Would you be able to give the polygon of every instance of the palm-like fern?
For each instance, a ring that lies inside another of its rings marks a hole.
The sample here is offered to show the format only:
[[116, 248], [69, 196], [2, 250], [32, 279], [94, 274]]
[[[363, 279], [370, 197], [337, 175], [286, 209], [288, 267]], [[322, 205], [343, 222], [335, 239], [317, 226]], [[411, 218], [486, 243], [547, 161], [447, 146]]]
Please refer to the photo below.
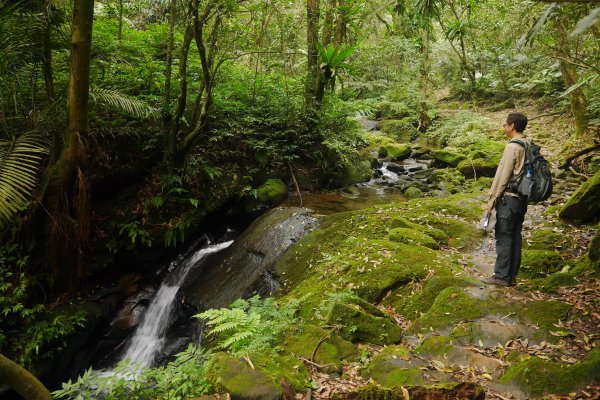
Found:
[[30, 132], [8, 140], [0, 140], [0, 224], [13, 218], [27, 203], [31, 198], [38, 182], [38, 177], [42, 160], [48, 152], [48, 145], [36, 132]]
[[123, 111], [131, 115], [144, 118], [153, 117], [157, 117], [160, 115], [160, 111], [141, 100], [130, 97], [122, 93], [104, 88], [92, 87], [89, 94], [91, 101]]

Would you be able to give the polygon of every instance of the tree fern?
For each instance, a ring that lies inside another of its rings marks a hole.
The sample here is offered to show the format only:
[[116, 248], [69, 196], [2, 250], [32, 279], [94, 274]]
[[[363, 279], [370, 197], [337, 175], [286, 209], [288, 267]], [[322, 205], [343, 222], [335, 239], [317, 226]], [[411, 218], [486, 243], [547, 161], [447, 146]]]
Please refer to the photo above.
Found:
[[11, 219], [30, 201], [37, 184], [42, 160], [48, 152], [48, 145], [40, 136], [33, 132], [30, 132], [8, 140], [0, 140], [0, 224]]
[[93, 102], [117, 109], [138, 117], [145, 118], [152, 117], [156, 118], [160, 114], [158, 109], [151, 106], [145, 102], [135, 98], [130, 97], [120, 92], [102, 88], [92, 87], [90, 91], [90, 98]]

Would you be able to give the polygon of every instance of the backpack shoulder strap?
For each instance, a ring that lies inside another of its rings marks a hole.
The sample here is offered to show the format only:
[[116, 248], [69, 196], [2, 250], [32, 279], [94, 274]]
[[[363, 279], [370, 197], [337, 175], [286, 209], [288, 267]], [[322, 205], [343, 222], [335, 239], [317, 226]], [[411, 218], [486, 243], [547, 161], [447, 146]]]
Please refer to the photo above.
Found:
[[519, 139], [513, 139], [509, 141], [509, 145], [511, 143], [515, 143], [521, 146], [525, 149], [527, 148], [527, 146], [525, 142]]

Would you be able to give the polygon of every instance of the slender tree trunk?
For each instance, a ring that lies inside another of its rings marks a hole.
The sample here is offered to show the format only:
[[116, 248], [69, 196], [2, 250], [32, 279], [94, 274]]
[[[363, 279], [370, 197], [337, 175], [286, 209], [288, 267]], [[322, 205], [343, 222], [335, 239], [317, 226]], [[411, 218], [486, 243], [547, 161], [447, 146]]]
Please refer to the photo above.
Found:
[[[587, 101], [584, 93], [581, 87], [571, 90], [569, 94], [572, 112], [575, 119], [575, 136], [579, 137], [584, 133], [588, 126], [587, 105]], [[562, 77], [566, 87], [569, 88], [578, 82], [578, 77], [577, 72], [574, 66], [568, 62], [561, 60], [559, 62]]]
[[318, 40], [319, 10], [319, 0], [307, 0], [307, 73], [305, 95], [305, 103], [307, 115], [310, 120], [315, 120], [317, 113], [317, 106], [316, 99], [317, 83], [319, 71], [317, 46]]
[[48, 214], [48, 232], [46, 240], [46, 260], [57, 274], [64, 278], [70, 292], [74, 291], [84, 276], [82, 268], [83, 249], [89, 240], [90, 208], [89, 186], [81, 168], [85, 161], [85, 145], [88, 133], [88, 114], [89, 80], [94, 2], [87, 0], [74, 0], [71, 40], [71, 59], [68, 95], [68, 125], [65, 135], [64, 145], [56, 163], [49, 167], [44, 194], [44, 200]]
[[430, 119], [427, 112], [428, 111], [427, 100], [429, 92], [429, 71], [430, 67], [429, 62], [429, 38], [430, 34], [429, 29], [426, 25], [421, 31], [422, 39], [421, 49], [420, 84], [420, 95], [419, 104], [420, 122], [421, 128], [427, 128], [430, 122]]
[[338, 0], [338, 14], [337, 18], [336, 25], [334, 40], [334, 46], [340, 46], [345, 40], [346, 36], [347, 16], [346, 17], [347, 12], [346, 7], [347, 7], [346, 0]]
[[163, 105], [163, 109], [165, 112], [168, 110], [170, 101], [171, 93], [172, 63], [173, 55], [174, 39], [174, 35], [176, 16], [177, 5], [176, 0], [170, 0], [169, 13], [169, 28], [167, 42], [166, 68], [165, 71], [165, 88]]
[[26, 400], [52, 400], [52, 396], [48, 390], [36, 377], [14, 362], [0, 354], [0, 382], [4, 383], [17, 392], [22, 397]]
[[40, 46], [42, 67], [48, 101], [53, 101], [55, 97], [53, 80], [52, 59], [51, 49], [50, 24], [48, 12], [48, 5], [46, 0], [42, 0], [40, 3], [43, 20], [38, 29], [37, 33]]
[[119, 47], [121, 46], [122, 42], [122, 35], [123, 15], [123, 0], [118, 0], [119, 13], [118, 30], [118, 39]]

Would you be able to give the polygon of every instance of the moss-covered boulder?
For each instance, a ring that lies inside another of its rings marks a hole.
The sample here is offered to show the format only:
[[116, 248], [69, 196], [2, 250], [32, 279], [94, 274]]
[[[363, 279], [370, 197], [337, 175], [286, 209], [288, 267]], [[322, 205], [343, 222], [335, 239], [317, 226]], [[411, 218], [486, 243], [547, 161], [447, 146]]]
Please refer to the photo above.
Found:
[[413, 126], [413, 122], [412, 118], [408, 117], [397, 120], [393, 119], [389, 120], [383, 120], [379, 122], [379, 126], [381, 131], [388, 136], [392, 137], [397, 140], [404, 142], [407, 142], [416, 137], [418, 133], [417, 129]]
[[524, 323], [520, 323], [516, 322], [512, 323], [510, 321], [501, 323], [496, 320], [478, 320], [480, 321], [467, 322], [456, 325], [450, 333], [450, 337], [458, 344], [491, 347], [498, 345], [503, 345], [509, 341], [523, 337], [528, 339], [530, 344], [535, 344], [534, 338], [536, 329]]
[[381, 387], [373, 384], [362, 387], [358, 389], [347, 398], [350, 400], [405, 400], [408, 398], [412, 400], [453, 400], [457, 399], [466, 400], [484, 400], [486, 397], [485, 389], [480, 385], [468, 382], [462, 382], [458, 383], [447, 383], [422, 386], [409, 385], [392, 388]]
[[411, 149], [409, 145], [405, 144], [393, 143], [388, 143], [381, 146], [378, 151], [379, 158], [386, 158], [392, 160], [403, 160], [409, 157], [411, 153]]
[[379, 317], [365, 312], [356, 306], [342, 303], [334, 303], [331, 308], [327, 317], [328, 324], [341, 326], [339, 333], [343, 338], [352, 342], [364, 342], [382, 345], [398, 343], [402, 337], [402, 331], [400, 327], [393, 322], [390, 318], [384, 317]]
[[372, 172], [371, 161], [367, 159], [360, 159], [354, 161], [349, 164], [345, 165], [342, 179], [341, 186], [347, 186], [352, 184], [365, 182], [370, 180], [372, 176]]
[[564, 219], [584, 221], [591, 221], [597, 218], [600, 214], [600, 171], [598, 171], [587, 181], [582, 184], [568, 200], [558, 215]]
[[528, 288], [545, 292], [550, 293], [555, 293], [559, 288], [573, 286], [577, 284], [577, 280], [573, 274], [566, 272], [557, 272], [544, 278], [540, 278], [534, 279], [530, 281], [525, 284]]
[[276, 206], [283, 202], [288, 196], [288, 189], [284, 182], [278, 179], [268, 179], [245, 198], [244, 205], [246, 212], [250, 213], [259, 210]]
[[537, 229], [532, 232], [531, 236], [524, 241], [527, 249], [542, 250], [552, 250], [564, 248], [569, 248], [573, 243], [571, 237], [564, 232], [557, 229], [556, 231], [549, 228], [545, 228], [541, 229]]
[[[448, 382], [453, 381], [451, 377], [443, 372], [435, 371], [424, 371], [420, 368], [427, 363], [423, 360], [412, 356], [410, 351], [403, 346], [387, 346], [379, 353], [374, 357], [361, 374], [367, 379], [372, 379], [378, 384], [384, 387], [391, 388], [409, 385], [421, 385], [426, 384], [433, 379], [439, 382]], [[426, 378], [424, 374], [428, 375]]]
[[391, 229], [398, 228], [407, 228], [419, 231], [424, 233], [432, 238], [439, 243], [446, 244], [448, 239], [448, 235], [443, 231], [427, 225], [422, 224], [414, 223], [403, 217], [397, 217], [392, 220], [390, 227]]
[[419, 198], [423, 197], [423, 191], [414, 185], [409, 187], [404, 191], [403, 195], [409, 199], [411, 199]]
[[311, 358], [316, 363], [322, 366], [326, 372], [342, 372], [342, 360], [352, 360], [357, 356], [358, 352], [355, 346], [350, 342], [345, 340], [334, 332], [320, 328], [314, 325], [309, 324], [302, 327], [297, 331], [290, 333], [286, 338], [284, 346], [284, 351], [292, 354], [298, 357], [303, 357], [310, 360]]
[[470, 365], [484, 370], [493, 371], [497, 370], [502, 364], [499, 360], [483, 355], [476, 351], [458, 346], [454, 342], [454, 338], [447, 336], [430, 336], [423, 341], [420, 345], [415, 348], [414, 352], [419, 355], [449, 366], [458, 365]]
[[511, 387], [517, 386], [526, 396], [538, 398], [548, 394], [566, 394], [584, 387], [589, 384], [600, 381], [600, 346], [596, 346], [583, 360], [575, 364], [567, 365], [535, 357], [529, 358], [511, 365], [500, 379], [499, 383]]
[[497, 163], [490, 159], [477, 158], [473, 159], [467, 159], [463, 160], [458, 163], [457, 168], [464, 176], [468, 178], [481, 177], [494, 177], [497, 167]]
[[218, 391], [224, 393], [229, 393], [233, 398], [259, 400], [279, 400], [282, 395], [282, 389], [280, 385], [276, 383], [274, 379], [263, 371], [253, 368], [245, 361], [231, 356], [225, 353], [217, 353], [209, 362], [207, 366], [206, 375], [207, 381]]
[[409, 228], [395, 228], [389, 231], [389, 238], [391, 241], [409, 244], [424, 246], [434, 249], [439, 249], [439, 243], [425, 233]]
[[431, 154], [434, 159], [439, 163], [437, 164], [453, 167], [457, 167], [460, 162], [466, 158], [466, 156], [456, 149], [450, 148], [446, 148], [441, 150], [433, 151]]
[[518, 274], [522, 277], [531, 278], [537, 278], [544, 277], [560, 270], [564, 266], [564, 261], [558, 252], [550, 250], [532, 250], [528, 249], [522, 251], [521, 269]]

